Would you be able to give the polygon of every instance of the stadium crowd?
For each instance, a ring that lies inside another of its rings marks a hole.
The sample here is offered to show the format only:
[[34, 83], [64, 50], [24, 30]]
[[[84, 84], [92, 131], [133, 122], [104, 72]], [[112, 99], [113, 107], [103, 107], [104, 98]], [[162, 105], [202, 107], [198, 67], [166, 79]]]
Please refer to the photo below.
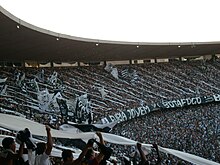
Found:
[[[59, 109], [58, 110], [49, 105], [50, 110], [46, 111], [38, 107], [38, 99], [37, 92], [47, 89], [54, 97], [59, 91], [64, 99], [73, 100], [82, 95], [87, 94], [91, 99], [91, 107], [93, 114], [93, 123], [98, 123], [104, 117], [129, 109], [160, 102], [183, 98], [199, 96], [208, 96], [220, 93], [220, 83], [219, 79], [220, 63], [218, 60], [212, 61], [197, 61], [178, 61], [166, 63], [162, 63], [129, 65], [117, 65], [118, 79], [106, 71], [103, 66], [58, 68], [0, 68], [0, 79], [8, 78], [5, 82], [1, 81], [0, 100], [1, 113], [6, 113], [23, 116], [40, 123], [47, 124], [56, 129], [71, 118], [62, 115]], [[219, 125], [220, 121], [219, 102], [214, 102], [205, 104], [179, 108], [167, 109], [160, 109], [144, 116], [133, 119], [117, 124], [113, 129], [111, 133], [117, 134], [139, 142], [153, 144], [194, 154], [201, 157], [220, 163], [220, 143], [219, 139], [220, 129]], [[131, 153], [135, 152], [136, 146], [123, 146], [108, 144], [113, 150], [113, 154], [117, 159], [118, 163], [125, 163], [125, 156], [133, 159]], [[176, 157], [169, 155], [161, 154], [161, 164], [176, 164], [178, 163], [187, 164], [191, 163], [183, 161]], [[149, 153], [149, 157], [156, 154]]]
[[[211, 160], [219, 162], [220, 158], [219, 156], [220, 152], [219, 142], [220, 138], [220, 128], [218, 124], [220, 120], [219, 114], [220, 114], [219, 104], [207, 104], [209, 105], [204, 105], [188, 107], [181, 108], [169, 110], [159, 111], [154, 112], [147, 115], [143, 117], [124, 122], [119, 124], [113, 129], [113, 133], [119, 135], [133, 139], [140, 142], [153, 144], [156, 143], [160, 146], [167, 148], [170, 148], [194, 154], [201, 157]], [[122, 154], [129, 155], [133, 148], [121, 150], [116, 150], [117, 146], [116, 145], [114, 151], [117, 151], [116, 155], [120, 155]], [[168, 159], [171, 164], [176, 164], [178, 159], [172, 159], [163, 154], [164, 158], [163, 161]]]

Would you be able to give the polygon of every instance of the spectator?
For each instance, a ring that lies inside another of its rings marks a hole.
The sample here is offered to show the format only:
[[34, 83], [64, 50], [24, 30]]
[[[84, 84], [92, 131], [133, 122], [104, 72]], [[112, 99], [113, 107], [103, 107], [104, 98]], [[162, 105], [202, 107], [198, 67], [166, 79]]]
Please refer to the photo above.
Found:
[[[92, 147], [87, 150], [89, 151], [87, 151], [84, 159], [82, 165], [99, 165], [99, 164], [104, 157], [104, 154], [102, 150], [99, 151], [101, 152], [97, 155], [95, 155], [95, 153]], [[101, 146], [102, 145], [104, 145], [104, 142], [101, 132], [96, 132], [96, 133], [99, 138]], [[94, 144], [89, 142], [88, 141], [89, 145], [90, 145]]]
[[35, 165], [51, 165], [51, 163], [49, 157], [49, 156], [51, 153], [53, 145], [53, 142], [52, 138], [50, 130], [51, 132], [51, 130], [49, 126], [48, 125], [44, 126], [46, 127], [47, 137], [47, 143], [43, 143], [41, 142], [37, 144], [36, 154], [35, 161]]
[[89, 148], [90, 148], [93, 146], [90, 144], [88, 142], [85, 148], [81, 153], [77, 159], [76, 160], [72, 159], [74, 158], [71, 150], [67, 149], [63, 150], [62, 154], [63, 164], [64, 165], [81, 165], [83, 159]]
[[24, 144], [23, 141], [20, 145], [18, 153], [16, 153], [16, 145], [14, 139], [11, 137], [7, 137], [3, 139], [2, 144], [3, 148], [3, 152], [0, 153], [0, 164], [3, 165], [12, 165], [19, 161], [19, 160], [22, 156], [24, 148]]
[[[137, 148], [139, 152], [141, 157], [141, 162], [140, 160], [139, 165], [149, 165], [154, 163], [151, 163], [152, 160], [152, 162], [155, 161], [149, 158], [148, 160], [142, 149], [142, 147], [141, 143], [137, 143]], [[157, 161], [153, 164], [158, 165], [161, 163], [161, 159], [159, 153], [158, 147], [155, 143], [154, 145], [153, 143], [152, 150], [155, 149], [156, 151], [157, 156], [156, 160]]]

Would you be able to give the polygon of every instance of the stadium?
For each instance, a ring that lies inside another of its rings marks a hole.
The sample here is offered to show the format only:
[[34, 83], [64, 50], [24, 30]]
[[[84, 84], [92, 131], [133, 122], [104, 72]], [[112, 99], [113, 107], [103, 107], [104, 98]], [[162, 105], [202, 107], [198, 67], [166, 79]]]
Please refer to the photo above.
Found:
[[[45, 124], [50, 126], [54, 143], [52, 152], [50, 157], [52, 164], [61, 164], [61, 151], [67, 148], [74, 151], [74, 158], [78, 156], [89, 139], [96, 137], [95, 131], [101, 131], [107, 147], [112, 148], [111, 158], [107, 159], [108, 164], [135, 164], [142, 158], [136, 151], [136, 145], [139, 141], [145, 150], [145, 154], [149, 164], [158, 164], [157, 160], [160, 156], [160, 164], [181, 164], [216, 165], [220, 163], [220, 111], [219, 107], [220, 95], [220, 85], [219, 81], [220, 65], [219, 55], [220, 51], [220, 42], [134, 42], [102, 40], [71, 36], [35, 26], [18, 18], [0, 6], [0, 99], [0, 133], [1, 140], [8, 136], [15, 138], [19, 131], [28, 128], [32, 134], [34, 142], [46, 141]], [[159, 155], [152, 148], [152, 144], [158, 144]]]

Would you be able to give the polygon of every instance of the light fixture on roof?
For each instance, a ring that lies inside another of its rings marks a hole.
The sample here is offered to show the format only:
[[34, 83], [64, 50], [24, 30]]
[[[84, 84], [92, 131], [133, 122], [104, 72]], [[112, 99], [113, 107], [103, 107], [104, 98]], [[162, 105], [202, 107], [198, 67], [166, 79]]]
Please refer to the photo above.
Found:
[[58, 41], [60, 40], [60, 34], [57, 35], [59, 36], [55, 39]]
[[97, 46], [99, 46], [100, 42], [100, 40], [97, 40], [95, 44]]
[[19, 29], [21, 24], [21, 20], [19, 18], [19, 21], [16, 27], [18, 29]]

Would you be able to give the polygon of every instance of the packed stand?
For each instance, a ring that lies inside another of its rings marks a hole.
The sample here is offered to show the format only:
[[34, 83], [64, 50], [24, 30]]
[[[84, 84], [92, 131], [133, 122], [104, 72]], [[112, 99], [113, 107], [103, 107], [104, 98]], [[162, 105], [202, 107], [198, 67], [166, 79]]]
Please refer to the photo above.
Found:
[[[93, 114], [93, 123], [99, 122], [103, 118], [107, 116], [124, 110], [138, 107], [163, 101], [190, 97], [219, 94], [220, 86], [219, 80], [220, 64], [218, 61], [195, 61], [183, 62], [177, 61], [176, 62], [149, 64], [127, 65], [122, 65], [116, 66], [118, 71], [118, 78], [114, 77], [101, 66], [85, 67], [47, 68], [1, 68], [0, 75], [1, 79], [7, 78], [6, 82], [1, 82], [0, 109], [2, 113], [7, 113], [22, 116], [41, 123], [47, 124], [56, 129], [67, 120], [71, 120], [71, 118], [66, 118], [60, 111], [59, 106], [47, 105], [48, 111], [39, 107], [39, 92], [47, 89], [52, 98], [58, 93], [64, 98], [73, 102], [78, 97], [87, 94], [91, 99], [91, 107]], [[145, 116], [121, 123], [114, 128], [112, 132], [118, 135], [124, 136], [139, 142], [152, 144], [156, 143], [160, 146], [191, 153], [220, 163], [219, 152], [219, 137], [220, 129], [218, 125], [220, 121], [219, 114], [219, 103], [212, 103], [203, 105], [163, 110], [156, 111]], [[111, 145], [114, 151], [113, 155], [119, 158], [125, 156], [129, 156], [133, 151], [134, 147]], [[161, 154], [163, 164], [171, 164], [178, 163], [180, 160], [168, 155]]]

